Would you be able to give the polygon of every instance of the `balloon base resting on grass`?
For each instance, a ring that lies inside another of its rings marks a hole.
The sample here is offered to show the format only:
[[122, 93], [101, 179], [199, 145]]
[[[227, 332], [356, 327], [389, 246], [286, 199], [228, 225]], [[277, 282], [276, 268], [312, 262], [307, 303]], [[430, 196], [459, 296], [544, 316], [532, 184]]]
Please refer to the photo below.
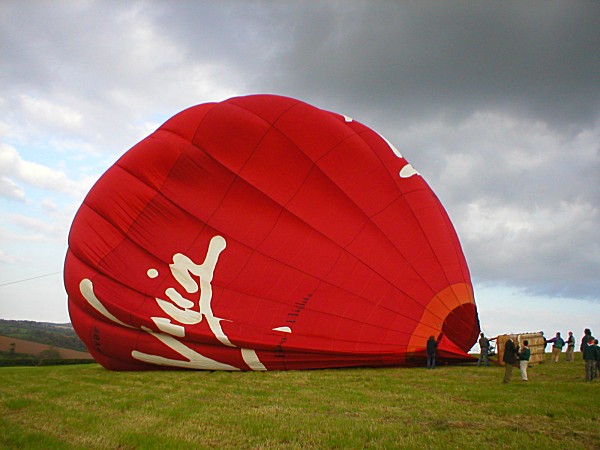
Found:
[[472, 359], [467, 353], [478, 337], [479, 324], [469, 272], [457, 235], [445, 210], [423, 178], [390, 142], [373, 130], [346, 116], [325, 111], [295, 99], [271, 95], [253, 95], [194, 106], [176, 115], [126, 153], [98, 180], [83, 202], [73, 222], [65, 264], [65, 282], [72, 325], [96, 360], [110, 370], [135, 370], [175, 368], [218, 370], [276, 370], [424, 364], [426, 340], [433, 335], [438, 341], [438, 358], [452, 362]]

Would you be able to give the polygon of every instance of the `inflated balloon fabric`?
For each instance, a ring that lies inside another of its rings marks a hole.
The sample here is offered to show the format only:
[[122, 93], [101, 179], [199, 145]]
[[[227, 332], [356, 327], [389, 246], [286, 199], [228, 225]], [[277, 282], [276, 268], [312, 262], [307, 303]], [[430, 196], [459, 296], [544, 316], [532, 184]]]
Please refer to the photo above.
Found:
[[191, 107], [178, 114], [123, 155], [93, 186], [73, 221], [65, 265], [65, 282], [72, 325], [95, 359], [109, 370], [180, 368], [219, 370], [281, 370], [361, 366], [414, 365], [424, 361], [426, 340], [433, 335], [438, 342], [438, 356], [450, 362], [465, 360], [477, 337], [479, 325], [468, 268], [455, 231], [443, 207], [426, 182], [393, 145], [376, 132], [346, 116], [319, 109], [294, 99], [270, 95], [254, 95]]

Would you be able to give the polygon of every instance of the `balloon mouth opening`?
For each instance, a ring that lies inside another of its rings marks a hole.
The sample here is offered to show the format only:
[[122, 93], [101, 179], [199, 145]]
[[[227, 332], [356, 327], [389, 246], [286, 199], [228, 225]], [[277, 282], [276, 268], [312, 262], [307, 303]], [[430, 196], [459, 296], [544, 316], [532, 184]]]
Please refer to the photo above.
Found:
[[443, 323], [442, 332], [444, 336], [462, 350], [466, 352], [473, 346], [477, 339], [479, 332], [479, 322], [475, 305], [471, 303], [467, 303], [454, 308], [446, 318]]
[[[472, 359], [467, 353], [476, 341], [480, 330], [477, 311], [474, 301], [472, 287], [466, 283], [459, 283], [450, 286], [437, 293], [429, 302], [423, 312], [418, 325], [413, 332], [407, 351], [407, 362], [411, 360], [418, 361], [425, 357], [425, 345], [429, 336], [434, 336], [438, 344], [437, 353], [440, 357], [456, 360], [468, 360]], [[448, 305], [455, 305], [450, 309]]]

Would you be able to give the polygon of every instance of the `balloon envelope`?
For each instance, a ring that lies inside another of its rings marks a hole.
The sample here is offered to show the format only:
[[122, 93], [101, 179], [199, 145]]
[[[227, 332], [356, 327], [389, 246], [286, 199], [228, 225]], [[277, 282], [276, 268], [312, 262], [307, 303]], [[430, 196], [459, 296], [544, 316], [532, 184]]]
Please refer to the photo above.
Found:
[[294, 99], [270, 95], [254, 95], [191, 107], [178, 114], [123, 155], [93, 186], [73, 220], [65, 264], [65, 281], [72, 324], [96, 360], [111, 370], [174, 368], [237, 370], [276, 370], [363, 366], [412, 365], [424, 360], [426, 340], [433, 335], [438, 341], [438, 354], [449, 361], [465, 360], [480, 330], [468, 268], [455, 231], [441, 203], [419, 173], [405, 159], [394, 146], [376, 132], [346, 116], [326, 111]]

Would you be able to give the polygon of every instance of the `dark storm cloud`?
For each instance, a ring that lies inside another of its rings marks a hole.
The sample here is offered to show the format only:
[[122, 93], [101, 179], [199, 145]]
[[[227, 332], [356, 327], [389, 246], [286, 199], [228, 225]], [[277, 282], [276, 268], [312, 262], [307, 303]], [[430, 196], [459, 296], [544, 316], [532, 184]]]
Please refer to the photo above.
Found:
[[[49, 87], [74, 79], [73, 88], [89, 86], [80, 77], [91, 77], [101, 88], [131, 72], [136, 59], [128, 58], [132, 23], [157, 30], [157, 34], [171, 41], [188, 61], [209, 61], [220, 66], [219, 77], [236, 77], [242, 89], [290, 93], [314, 102], [376, 114], [411, 121], [442, 114], [459, 119], [475, 111], [493, 109], [537, 118], [557, 126], [581, 125], [597, 119], [600, 108], [600, 91], [597, 75], [600, 71], [600, 2], [359, 2], [355, 1], [233, 2], [129, 2], [55, 3], [51, 9], [40, 9], [37, 2], [12, 2], [2, 34], [3, 54], [16, 63], [3, 64], [4, 76]], [[169, 65], [168, 49], [157, 48], [155, 58]], [[126, 21], [127, 15], [135, 17], [135, 21]]]
[[600, 128], [585, 129], [574, 137], [565, 136], [541, 123], [527, 121], [499, 114], [488, 113], [473, 116], [456, 127], [442, 122], [429, 122], [399, 130], [396, 141], [407, 147], [406, 154], [413, 165], [424, 175], [449, 212], [463, 244], [475, 281], [483, 283], [501, 283], [520, 287], [532, 293], [548, 295], [565, 295], [596, 299], [600, 282], [595, 274], [600, 270], [600, 247], [597, 243], [596, 230], [600, 225], [600, 155], [598, 151]]
[[238, 5], [202, 22], [203, 12], [188, 16], [188, 21], [207, 25], [202, 34], [211, 45], [189, 42], [187, 47], [199, 54], [210, 48], [222, 58], [228, 56], [240, 63], [236, 70], [247, 70], [261, 87], [269, 86], [280, 92], [294, 92], [310, 99], [337, 104], [344, 102], [364, 110], [393, 112], [408, 120], [440, 113], [462, 117], [480, 109], [504, 109], [509, 112], [532, 116], [556, 125], [588, 123], [597, 117], [600, 98], [596, 75], [600, 68], [600, 34], [597, 30], [600, 6], [593, 3], [553, 3], [544, 5], [525, 3], [474, 2], [443, 7], [436, 3], [309, 2], [299, 5], [251, 3], [252, 7]]
[[[600, 224], [600, 82], [600, 3], [571, 1], [472, 1], [466, 2], [318, 1], [58, 2], [8, 1], [0, 3], [0, 106], [7, 130], [20, 129], [30, 139], [78, 139], [97, 151], [122, 152], [150, 131], [160, 122], [185, 107], [230, 96], [262, 92], [289, 95], [327, 109], [350, 115], [387, 136], [425, 177], [448, 210], [460, 236], [476, 282], [515, 286], [537, 293], [598, 299], [600, 256], [597, 235]], [[75, 130], [62, 126], [56, 111], [81, 117], [81, 126]]]
[[442, 113], [464, 115], [480, 109], [500, 109], [532, 116], [551, 123], [565, 125], [587, 123], [597, 117], [600, 104], [600, 90], [596, 75], [600, 72], [600, 4], [592, 2], [484, 2], [455, 3], [423, 2], [399, 3], [375, 2], [326, 3], [327, 7], [311, 9], [300, 15], [286, 12], [283, 7], [272, 13], [272, 22], [289, 22], [287, 36], [282, 37], [287, 50], [277, 61], [280, 86], [302, 87], [313, 96], [343, 98], [371, 109], [376, 108], [401, 112], [403, 119]]

